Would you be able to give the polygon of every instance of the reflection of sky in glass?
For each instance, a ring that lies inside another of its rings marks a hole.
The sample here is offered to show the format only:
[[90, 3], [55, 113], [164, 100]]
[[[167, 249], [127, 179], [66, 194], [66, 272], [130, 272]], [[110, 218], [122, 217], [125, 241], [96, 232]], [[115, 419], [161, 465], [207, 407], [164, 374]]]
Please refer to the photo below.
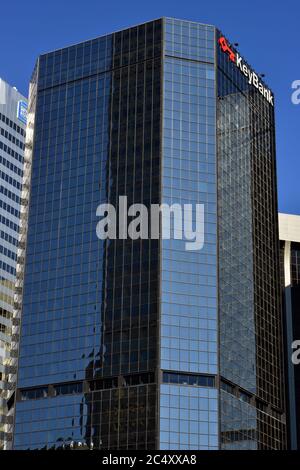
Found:
[[[213, 28], [187, 22], [174, 20], [166, 20], [166, 35], [164, 71], [164, 107], [162, 187], [162, 202], [170, 204], [177, 203], [204, 204], [205, 218], [204, 246], [202, 250], [189, 252], [185, 248], [185, 240], [163, 240], [162, 245], [161, 342], [161, 368], [165, 370], [198, 373], [217, 374], [217, 320], [216, 289], [217, 280], [216, 257], [216, 184], [215, 111], [214, 32]], [[162, 385], [160, 424], [161, 434], [160, 439], [162, 448], [209, 449], [218, 446], [216, 426], [217, 414], [215, 409], [210, 416], [208, 395], [217, 402], [217, 391], [194, 387], [181, 387], [174, 385]], [[170, 405], [177, 400], [177, 408]], [[200, 418], [196, 422], [192, 416]]]

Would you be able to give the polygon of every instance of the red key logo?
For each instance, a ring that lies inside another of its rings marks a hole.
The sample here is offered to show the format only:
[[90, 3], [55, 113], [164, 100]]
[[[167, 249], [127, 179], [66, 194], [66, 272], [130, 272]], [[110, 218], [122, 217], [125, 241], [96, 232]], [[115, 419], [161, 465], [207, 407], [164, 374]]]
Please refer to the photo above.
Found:
[[220, 37], [218, 41], [220, 45], [223, 52], [228, 53], [229, 57], [232, 62], [236, 62], [236, 58], [235, 54], [228, 44], [228, 43], [225, 37]]

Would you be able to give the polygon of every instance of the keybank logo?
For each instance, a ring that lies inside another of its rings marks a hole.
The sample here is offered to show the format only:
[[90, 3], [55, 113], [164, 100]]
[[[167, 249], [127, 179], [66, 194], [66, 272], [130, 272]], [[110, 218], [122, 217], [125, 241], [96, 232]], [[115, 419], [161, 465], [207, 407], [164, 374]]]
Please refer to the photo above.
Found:
[[274, 106], [274, 98], [272, 93], [269, 89], [265, 87], [259, 79], [258, 75], [247, 66], [243, 59], [238, 53], [233, 51], [228, 42], [226, 38], [222, 36], [219, 38], [218, 42], [223, 52], [227, 54], [229, 58], [240, 70], [248, 79], [248, 83], [258, 89], [259, 91], [272, 106]]
[[225, 37], [221, 37], [219, 40], [219, 43], [221, 47], [222, 51], [228, 54], [231, 61], [235, 63], [236, 61], [236, 56], [234, 52], [230, 47]]

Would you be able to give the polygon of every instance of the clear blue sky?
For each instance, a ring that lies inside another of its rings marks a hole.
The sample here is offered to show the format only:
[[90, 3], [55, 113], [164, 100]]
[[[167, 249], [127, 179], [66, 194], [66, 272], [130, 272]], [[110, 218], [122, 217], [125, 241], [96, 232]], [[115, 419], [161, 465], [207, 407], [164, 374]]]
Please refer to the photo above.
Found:
[[14, 0], [1, 3], [0, 76], [18, 88], [20, 92], [27, 94], [28, 81], [37, 56], [42, 53], [95, 37], [139, 23], [163, 16], [167, 16], [213, 24], [217, 25], [232, 42], [238, 42], [240, 52], [257, 71], [266, 73], [265, 80], [273, 90], [276, 96], [277, 160], [279, 191], [279, 210], [286, 212], [300, 214], [300, 143], [300, 105], [296, 106], [291, 103], [291, 83], [295, 80], [300, 80], [300, 44], [299, 40], [300, 4], [299, 0], [287, 0], [283, 2], [267, 0], [204, 0], [121, 0]]

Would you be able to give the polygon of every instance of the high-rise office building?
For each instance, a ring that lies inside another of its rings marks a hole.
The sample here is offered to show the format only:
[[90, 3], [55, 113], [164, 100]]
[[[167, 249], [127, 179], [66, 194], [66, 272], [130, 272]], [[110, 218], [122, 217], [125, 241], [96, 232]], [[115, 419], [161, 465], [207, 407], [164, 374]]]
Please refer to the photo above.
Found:
[[14, 302], [17, 258], [21, 205], [20, 207], [22, 183], [27, 105], [25, 97], [3, 80], [0, 78], [0, 279], [0, 406], [0, 449], [9, 447], [12, 439], [12, 412], [14, 401], [12, 396], [16, 382], [16, 367], [18, 339], [14, 331]]
[[[33, 154], [26, 255], [25, 270], [14, 442], [15, 449], [65, 448], [146, 449], [283, 449], [286, 443], [280, 292], [273, 94], [215, 26], [164, 18], [40, 56], [32, 80], [29, 106], [32, 132], [27, 143]], [[127, 196], [129, 204], [204, 204], [204, 248], [187, 252], [184, 239], [97, 239], [97, 205], [108, 202], [118, 209], [119, 196]]]
[[[293, 450], [300, 449], [300, 376], [299, 354], [298, 352], [300, 345], [294, 342], [300, 341], [300, 317], [299, 313], [300, 305], [300, 216], [280, 213], [279, 218], [280, 253], [281, 281], [283, 292], [283, 304], [285, 323], [286, 368], [287, 401], [288, 427], [289, 445]], [[293, 361], [293, 354], [296, 354], [296, 362]]]

